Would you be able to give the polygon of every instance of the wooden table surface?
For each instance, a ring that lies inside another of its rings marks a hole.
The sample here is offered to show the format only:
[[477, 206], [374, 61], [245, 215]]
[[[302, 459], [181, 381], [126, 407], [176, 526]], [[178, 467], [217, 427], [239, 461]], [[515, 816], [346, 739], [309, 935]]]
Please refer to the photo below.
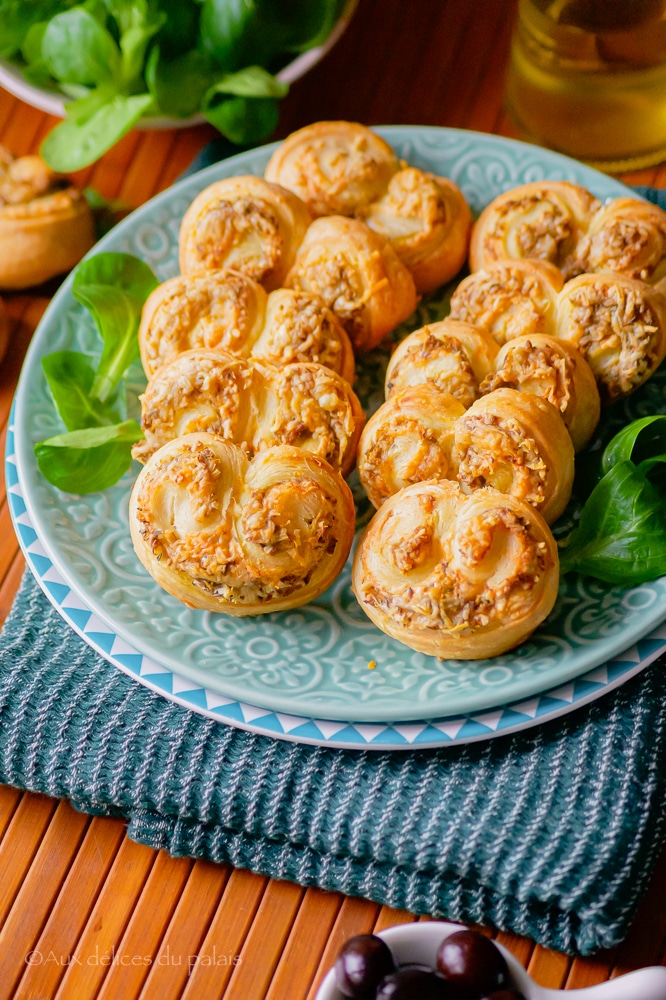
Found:
[[[0, 998], [101, 998], [267, 1000], [305, 1000], [311, 998], [342, 941], [352, 934], [417, 918], [370, 902], [268, 879], [226, 866], [175, 858], [129, 841], [122, 821], [78, 814], [66, 803], [7, 787], [0, 789]], [[314, 120], [343, 118], [371, 124], [420, 124], [461, 127], [508, 135], [513, 134], [502, 108], [502, 86], [515, 0], [363, 0], [340, 44], [284, 99], [277, 139]], [[666, 961], [666, 861], [662, 857], [628, 939], [620, 947], [589, 960], [574, 960], [507, 933], [497, 934], [542, 985], [571, 989], [599, 982], [637, 967]], [[173, 132], [134, 132], [76, 179], [135, 207], [173, 182], [213, 134], [206, 126]], [[9, 353], [0, 369], [0, 421], [2, 454], [11, 399], [27, 345], [56, 284], [27, 293], [5, 295], [12, 328]], [[0, 141], [18, 155], [35, 151], [55, 121], [0, 91]], [[4, 486], [0, 480], [0, 623], [8, 613], [25, 565], [11, 526]], [[666, 186], [665, 167], [628, 175], [628, 182]]]

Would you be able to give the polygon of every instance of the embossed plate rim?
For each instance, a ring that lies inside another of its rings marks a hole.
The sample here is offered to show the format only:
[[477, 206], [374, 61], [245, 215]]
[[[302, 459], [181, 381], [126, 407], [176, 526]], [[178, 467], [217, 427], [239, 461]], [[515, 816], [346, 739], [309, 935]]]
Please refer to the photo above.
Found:
[[82, 595], [73, 591], [48, 559], [42, 542], [27, 513], [15, 463], [13, 412], [7, 434], [5, 463], [10, 513], [20, 546], [30, 570], [50, 603], [82, 640], [112, 665], [137, 682], [163, 697], [203, 716], [248, 732], [292, 742], [343, 749], [363, 749], [380, 751], [451, 747], [518, 733], [561, 717], [608, 694], [642, 671], [666, 650], [666, 621], [642, 642], [651, 650], [644, 656], [636, 645], [605, 666], [594, 668], [572, 682], [543, 692], [533, 699], [499, 706], [493, 710], [470, 715], [387, 723], [355, 724], [274, 712], [234, 699], [220, 700], [218, 693], [198, 686], [192, 687], [192, 682], [144, 656], [114, 633], [99, 631], [104, 625], [95, 616]]
[[[46, 339], [50, 328], [71, 304], [71, 277], [66, 280], [46, 312], [27, 355], [17, 394], [17, 455], [19, 474], [25, 488], [25, 501], [59, 572], [86, 600], [100, 618], [143, 653], [160, 661], [164, 666], [218, 692], [277, 711], [321, 715], [322, 698], [296, 697], [288, 690], [256, 690], [244, 676], [241, 680], [215, 677], [199, 664], [185, 663], [162, 645], [158, 649], [116, 616], [98, 595], [85, 592], [66, 557], [47, 530], [36, 494], [45, 487], [37, 474], [29, 438], [29, 380], [38, 368], [39, 354], [47, 352]], [[591, 186], [600, 197], [627, 192], [626, 186], [562, 156], [505, 138], [468, 131], [430, 127], [390, 126], [377, 131], [400, 146], [422, 143], [421, 158], [434, 157], [441, 162], [454, 145], [464, 146], [464, 156], [446, 172], [460, 182], [463, 169], [475, 171], [480, 154], [495, 155], [511, 166], [511, 173], [537, 170], [547, 176], [572, 176]], [[593, 640], [595, 645], [576, 649], [565, 667], [559, 662], [557, 676], [554, 680], [550, 667], [546, 676], [526, 677], [514, 674], [512, 684], [477, 690], [440, 694], [430, 703], [437, 715], [493, 709], [499, 701], [507, 702], [532, 696], [557, 684], [564, 683], [601, 664], [651, 630], [664, 615], [655, 607], [649, 615], [635, 614], [632, 625], [618, 635]], [[105, 249], [122, 249], [143, 223], [159, 217], [166, 230], [175, 220], [173, 212], [166, 224], [160, 213], [171, 201], [190, 199], [216, 177], [259, 170], [277, 144], [239, 155], [185, 179], [141, 207], [99, 243], [93, 253]], [[376, 702], [348, 699], [344, 706], [327, 704], [325, 713], [330, 720], [373, 722], [393, 718], [423, 719], [423, 700], [406, 708], [404, 691], [391, 695], [396, 705], [387, 707], [389, 695], [383, 699], [379, 690]], [[474, 664], [452, 664], [454, 670], [501, 673], [502, 659]], [[502, 187], [494, 177], [492, 193], [514, 186], [518, 181], [511, 175]], [[413, 657], [410, 651], [397, 643], [392, 656]], [[256, 620], [260, 632], [274, 616]], [[159, 261], [158, 253], [146, 253], [150, 262]], [[656, 583], [660, 592], [666, 584], [666, 577]], [[368, 622], [358, 625], [361, 633], [367, 632]], [[381, 665], [391, 669], [392, 661], [387, 661]], [[551, 658], [552, 649], [540, 658]], [[377, 631], [377, 642], [385, 638]], [[368, 686], [367, 675], [360, 682]], [[146, 589], [152, 584], [146, 576]], [[557, 635], [550, 643], [557, 645]]]

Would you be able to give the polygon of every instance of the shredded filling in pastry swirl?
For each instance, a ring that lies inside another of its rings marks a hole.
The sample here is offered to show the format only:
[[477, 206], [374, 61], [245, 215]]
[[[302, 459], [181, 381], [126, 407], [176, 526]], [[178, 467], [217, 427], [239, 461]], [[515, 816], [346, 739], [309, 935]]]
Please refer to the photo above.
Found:
[[276, 214], [267, 203], [259, 199], [240, 198], [232, 202], [221, 199], [214, 203], [196, 222], [193, 238], [201, 265], [204, 269], [230, 268], [237, 267], [250, 277], [259, 282], [263, 281], [279, 262], [282, 246], [279, 222]]
[[459, 459], [458, 478], [468, 488], [474, 490], [489, 485], [504, 493], [510, 493], [538, 507], [543, 505], [546, 495], [547, 465], [534, 439], [527, 434], [522, 424], [513, 418], [490, 413], [476, 414], [468, 413], [456, 423], [456, 451]]

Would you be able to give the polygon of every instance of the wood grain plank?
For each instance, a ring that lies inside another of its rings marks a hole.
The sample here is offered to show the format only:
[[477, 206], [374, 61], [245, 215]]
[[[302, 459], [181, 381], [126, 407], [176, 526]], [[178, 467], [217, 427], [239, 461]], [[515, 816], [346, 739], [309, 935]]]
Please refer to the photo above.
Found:
[[609, 979], [614, 964], [615, 952], [602, 951], [597, 954], [586, 959], [574, 958], [572, 962], [566, 981], [566, 989], [576, 989], [595, 985]]
[[8, 573], [11, 566], [19, 551], [18, 541], [16, 540], [8, 502], [5, 499], [0, 505], [0, 537], [6, 540], [4, 544], [0, 546], [0, 581], [3, 581]]
[[11, 609], [14, 599], [19, 587], [25, 568], [25, 560], [21, 552], [18, 551], [4, 579], [0, 584], [0, 631]]
[[65, 801], [60, 801], [0, 933], [0, 1000], [9, 1000], [20, 995], [14, 989], [27, 965], [33, 959], [39, 963], [50, 956], [32, 952], [74, 859], [91, 818], [76, 811]]
[[525, 968], [528, 966], [534, 949], [534, 943], [526, 938], [512, 933], [500, 931], [496, 934], [495, 940], [509, 950]]
[[57, 1000], [93, 1000], [97, 995], [105, 977], [117, 953], [117, 949], [157, 856], [156, 852], [125, 837], [122, 843], [75, 949], [72, 962], [67, 969], [56, 994]]
[[30, 867], [58, 804], [57, 800], [46, 796], [27, 792], [21, 799], [12, 817], [0, 846], [0, 926], [3, 925]]
[[397, 909], [387, 906], [382, 906], [373, 928], [373, 933], [378, 933], [391, 927], [401, 924], [416, 922], [418, 917], [406, 910]]
[[271, 880], [268, 884], [236, 965], [225, 993], [225, 1000], [264, 1000], [283, 949], [305, 893], [305, 889], [291, 882]]
[[191, 859], [171, 857], [160, 851], [136, 905], [126, 930], [116, 950], [115, 957], [98, 995], [98, 1000], [110, 1000], [121, 997], [125, 1000], [134, 1000], [140, 993], [194, 863]]
[[571, 959], [567, 956], [537, 944], [532, 954], [526, 971], [542, 986], [557, 989], [562, 989], [566, 981], [571, 963]]
[[193, 867], [158, 951], [154, 958], [140, 996], [140, 1000], [176, 1000], [180, 997], [198, 957], [201, 946], [220, 901], [231, 872], [230, 866], [197, 861]]
[[120, 199], [135, 205], [140, 205], [149, 199], [157, 188], [158, 182], [175, 141], [175, 133], [166, 131], [152, 135], [142, 133], [133, 156], [124, 175], [119, 194]]
[[198, 954], [182, 996], [183, 1000], [199, 1000], [203, 997], [209, 1000], [222, 997], [236, 964], [269, 880], [245, 870], [237, 869], [232, 872], [211, 925]]
[[16, 998], [53, 997], [73, 957], [77, 943], [124, 836], [125, 825], [123, 821], [109, 818], [93, 817], [49, 917], [34, 947], [38, 961], [25, 970], [17, 988]]
[[266, 996], [266, 1000], [305, 1000], [320, 963], [320, 959], [343, 901], [342, 894], [309, 888], [306, 892], [290, 931]]
[[16, 788], [9, 786], [0, 786], [0, 844], [2, 840], [14, 814], [24, 793], [21, 789]]
[[346, 940], [353, 935], [361, 933], [370, 933], [375, 925], [381, 908], [379, 904], [355, 897], [345, 897], [323, 951], [307, 1000], [313, 1000], [320, 983], [328, 971], [333, 965], [340, 949]]

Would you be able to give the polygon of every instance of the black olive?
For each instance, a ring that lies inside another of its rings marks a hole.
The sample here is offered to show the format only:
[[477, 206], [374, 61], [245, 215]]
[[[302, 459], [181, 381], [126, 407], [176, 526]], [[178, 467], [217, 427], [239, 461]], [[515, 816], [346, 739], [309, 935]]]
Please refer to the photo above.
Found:
[[386, 976], [395, 971], [396, 967], [391, 951], [383, 939], [371, 934], [360, 934], [349, 939], [341, 949], [335, 964], [335, 979], [339, 990], [344, 996], [353, 1000], [374, 1000], [377, 989]]
[[376, 994], [376, 1000], [455, 1000], [455, 995], [445, 981], [430, 968], [419, 966], [403, 966], [396, 972], [390, 975], [384, 980]]
[[483, 997], [482, 1000], [526, 1000], [523, 993], [514, 988], [509, 988], [496, 991]]
[[511, 989], [511, 982], [506, 961], [499, 950], [492, 941], [478, 932], [471, 930], [462, 930], [452, 934], [443, 941], [437, 952], [437, 969], [446, 981], [455, 987], [455, 995], [462, 1000], [477, 1000], [504, 989]]

